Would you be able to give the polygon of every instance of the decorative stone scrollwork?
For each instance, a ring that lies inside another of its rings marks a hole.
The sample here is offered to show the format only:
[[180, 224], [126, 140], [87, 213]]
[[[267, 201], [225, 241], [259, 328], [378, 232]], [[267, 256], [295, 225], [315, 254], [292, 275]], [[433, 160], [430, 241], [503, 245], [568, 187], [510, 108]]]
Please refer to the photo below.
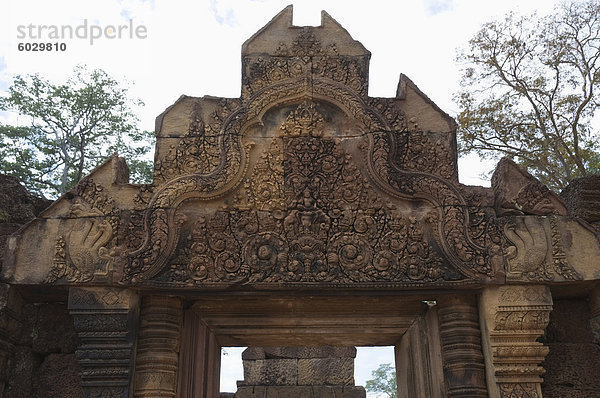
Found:
[[260, 159], [254, 169], [252, 178], [245, 179], [243, 191], [237, 194], [235, 200], [235, 207], [240, 210], [248, 210], [252, 208], [264, 211], [280, 211], [285, 208], [285, 204], [283, 194], [283, 151], [281, 139], [273, 139], [267, 151], [261, 155]]
[[292, 137], [305, 136], [313, 136], [317, 137], [321, 136], [324, 122], [323, 116], [318, 112], [316, 110], [314, 103], [307, 101], [305, 101], [300, 104], [296, 110], [292, 111], [281, 125], [280, 128], [284, 136]]
[[[415, 117], [406, 120], [404, 98], [370, 98], [367, 94], [369, 52], [348, 36], [336, 42], [316, 28], [307, 27], [282, 36], [282, 43], [265, 53], [265, 48], [244, 54], [242, 95], [239, 99], [183, 98], [177, 105], [177, 117], [162, 117], [153, 185], [140, 188], [133, 209], [123, 210], [121, 226], [86, 220], [56, 241], [54, 267], [47, 281], [91, 282], [100, 276], [99, 268], [115, 270], [114, 276], [122, 285], [144, 283], [199, 285], [245, 283], [372, 283], [389, 282], [419, 286], [430, 283], [473, 284], [496, 280], [503, 266], [502, 235], [492, 212], [467, 203], [458, 185], [452, 133], [424, 131]], [[95, 211], [93, 203], [73, 203], [73, 211]], [[261, 236], [270, 243], [255, 247]], [[415, 212], [413, 204], [417, 204], [426, 210]], [[331, 27], [338, 29], [334, 20], [327, 20]], [[401, 235], [403, 242], [391, 242]]]
[[318, 78], [325, 79], [344, 85], [363, 96], [367, 94], [367, 87], [366, 70], [368, 66], [368, 59], [367, 55], [350, 57], [340, 55], [336, 43], [332, 43], [324, 46], [309, 27], [302, 29], [290, 43], [281, 42], [272, 55], [261, 54], [257, 57], [246, 56], [243, 60], [244, 68], [242, 97], [254, 95], [262, 89], [278, 82], [303, 76], [310, 79]]
[[[446, 255], [460, 268], [462, 273], [469, 275], [477, 273], [493, 277], [495, 271], [503, 266], [502, 249], [502, 239], [494, 218], [491, 214], [477, 219], [477, 229], [470, 220], [472, 212], [456, 185], [447, 178], [454, 173], [452, 168], [437, 165], [437, 161], [443, 161], [443, 155], [425, 158], [425, 164], [430, 165], [446, 174], [445, 178], [434, 173], [410, 170], [410, 161], [406, 164], [395, 160], [398, 154], [403, 152], [398, 150], [398, 134], [382, 134], [370, 135], [367, 165], [374, 182], [385, 192], [395, 197], [412, 200], [421, 199], [439, 208], [437, 227], [441, 236], [440, 243]], [[440, 152], [444, 144], [440, 141]]]
[[204, 188], [213, 190], [227, 181], [228, 169], [235, 169], [238, 164], [241, 150], [238, 139], [239, 131], [229, 131], [225, 133], [224, 128], [231, 124], [231, 115], [239, 116], [240, 104], [239, 100], [229, 99], [221, 99], [212, 113], [209, 121], [205, 122], [201, 116], [203, 110], [201, 105], [196, 105], [190, 118], [189, 129], [176, 145], [172, 145], [162, 160], [157, 161], [155, 168], [155, 183], [163, 183], [181, 176], [193, 174], [205, 176]]

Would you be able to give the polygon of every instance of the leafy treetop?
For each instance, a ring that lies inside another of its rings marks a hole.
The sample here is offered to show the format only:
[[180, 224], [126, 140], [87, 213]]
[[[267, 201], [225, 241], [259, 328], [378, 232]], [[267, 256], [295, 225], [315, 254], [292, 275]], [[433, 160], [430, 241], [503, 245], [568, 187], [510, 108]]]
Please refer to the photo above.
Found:
[[366, 382], [365, 389], [370, 392], [380, 393], [389, 398], [397, 398], [398, 396], [395, 368], [390, 364], [380, 364], [378, 368], [372, 372], [372, 378]]
[[461, 110], [458, 115], [460, 146], [465, 153], [473, 151], [484, 157], [507, 156], [513, 158], [551, 188], [561, 189], [576, 177], [598, 173], [600, 169], [599, 124], [594, 119], [599, 102], [598, 92], [600, 81], [600, 0], [565, 2], [551, 15], [540, 17], [536, 15], [522, 16], [510, 13], [503, 20], [486, 23], [470, 41], [468, 48], [459, 53], [457, 59], [463, 66], [461, 89], [455, 96]]
[[74, 186], [79, 180], [110, 155], [116, 152], [127, 157], [132, 176], [140, 182], [150, 181], [152, 163], [141, 159], [151, 148], [152, 134], [137, 128], [138, 119], [131, 110], [132, 105], [143, 105], [142, 101], [134, 101], [128, 97], [128, 90], [100, 69], [89, 71], [84, 67], [77, 67], [72, 76], [65, 84], [55, 84], [37, 75], [16, 76], [7, 96], [0, 98], [0, 110], [19, 113], [19, 122], [16, 126], [0, 124], [0, 172], [17, 177], [30, 191], [55, 197], [64, 193]]

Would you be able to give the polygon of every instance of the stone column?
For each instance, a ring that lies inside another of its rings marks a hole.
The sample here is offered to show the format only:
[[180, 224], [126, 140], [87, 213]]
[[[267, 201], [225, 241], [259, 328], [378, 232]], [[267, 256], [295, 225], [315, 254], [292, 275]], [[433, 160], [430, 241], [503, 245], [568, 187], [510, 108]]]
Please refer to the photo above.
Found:
[[594, 340], [595, 344], [600, 344], [600, 286], [598, 286], [590, 293], [590, 308], [591, 314], [590, 325]]
[[10, 365], [9, 364], [13, 350], [13, 337], [17, 332], [20, 326], [19, 318], [22, 302], [20, 295], [16, 292], [14, 288], [7, 284], [0, 283], [0, 398], [2, 398], [4, 390], [8, 381]]
[[536, 341], [543, 333], [549, 321], [549, 316], [552, 309], [552, 298], [548, 286], [496, 286], [485, 289], [480, 299], [480, 316], [482, 320], [482, 335], [487, 368], [486, 376], [491, 398], [510, 398], [515, 397], [542, 398], [541, 390], [542, 376], [545, 371], [540, 365], [548, 353], [548, 347]]
[[439, 318], [439, 325], [442, 350], [444, 376], [447, 388], [447, 396], [451, 398], [459, 398], [488, 397], [485, 380], [485, 367], [481, 344], [481, 336], [476, 301], [473, 296], [450, 296], [440, 298], [437, 302]]
[[417, 319], [402, 337], [400, 341], [395, 348], [395, 354], [398, 394], [398, 398], [426, 397], [431, 398], [445, 398], [446, 394], [444, 381], [437, 309], [435, 306], [428, 310], [426, 315]]
[[194, 311], [188, 310], [184, 315], [183, 331], [181, 337], [181, 353], [179, 362], [177, 398], [213, 398], [219, 395], [221, 347], [215, 336]]
[[74, 319], [75, 329], [78, 334], [80, 341], [76, 356], [82, 370], [81, 374], [83, 393], [83, 398], [126, 398], [130, 396], [134, 357], [134, 347], [138, 314], [138, 296], [134, 291], [116, 288], [92, 287], [88, 288], [69, 288], [69, 309]]
[[174, 398], [176, 394], [178, 357], [182, 318], [182, 304], [180, 299], [166, 296], [150, 296], [142, 298], [135, 370], [135, 384], [134, 398]]

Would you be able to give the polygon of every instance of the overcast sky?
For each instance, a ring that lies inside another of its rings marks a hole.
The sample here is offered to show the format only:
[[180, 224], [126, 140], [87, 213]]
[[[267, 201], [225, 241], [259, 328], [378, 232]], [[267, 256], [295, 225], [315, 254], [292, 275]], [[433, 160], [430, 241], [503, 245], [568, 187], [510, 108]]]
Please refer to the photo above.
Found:
[[[464, 46], [484, 22], [501, 17], [508, 11], [524, 13], [536, 11], [542, 14], [550, 12], [558, 1], [552, 0], [416, 0], [412, 1], [284, 0], [0, 0], [0, 95], [8, 88], [15, 74], [37, 73], [55, 81], [64, 81], [77, 64], [103, 69], [117, 79], [130, 81], [132, 95], [143, 100], [146, 105], [137, 111], [143, 129], [153, 130], [155, 117], [176, 100], [180, 95], [238, 97], [240, 93], [240, 55], [242, 43], [287, 5], [294, 3], [294, 25], [320, 25], [320, 10], [326, 10], [372, 53], [369, 95], [394, 97], [399, 74], [404, 73], [444, 110], [453, 116], [458, 112], [451, 95], [459, 88], [459, 66], [455, 62], [456, 48]], [[19, 38], [19, 26], [69, 25], [75, 28], [87, 22], [87, 26], [96, 25], [101, 27], [127, 25], [121, 38], [101, 38], [90, 44], [90, 39], [43, 40], [66, 44], [66, 51], [38, 52], [18, 51], [18, 44], [37, 40]], [[460, 161], [459, 175], [461, 182], [474, 185], [489, 185], [489, 181], [478, 179], [480, 173], [493, 167], [493, 163], [482, 163], [473, 156]], [[146, 32], [143, 38], [127, 35], [130, 26]], [[0, 113], [0, 122], [15, 122], [5, 114]]]

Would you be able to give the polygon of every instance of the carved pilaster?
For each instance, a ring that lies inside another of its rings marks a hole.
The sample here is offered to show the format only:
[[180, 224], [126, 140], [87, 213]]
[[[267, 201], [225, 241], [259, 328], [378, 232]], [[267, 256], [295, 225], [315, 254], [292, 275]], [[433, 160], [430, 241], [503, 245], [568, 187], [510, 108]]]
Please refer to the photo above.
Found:
[[456, 296], [454, 297], [444, 297], [438, 301], [438, 307], [440, 335], [442, 350], [444, 376], [446, 383], [448, 398], [488, 397], [485, 381], [485, 366], [483, 358], [477, 306], [474, 298], [470, 296]]
[[595, 344], [600, 344], [600, 285], [591, 292], [590, 297], [590, 308], [591, 314], [590, 325], [594, 340]]
[[74, 324], [80, 340], [80, 344], [76, 353], [78, 361], [82, 370], [81, 375], [84, 398], [128, 398], [130, 394], [131, 379], [134, 360], [135, 329], [138, 316], [138, 296], [134, 291], [115, 288], [71, 288], [69, 292], [69, 309], [74, 318]]
[[482, 294], [480, 304], [480, 313], [482, 321], [482, 332], [487, 368], [487, 379], [490, 397], [510, 398], [514, 397], [533, 398], [542, 398], [541, 390], [542, 376], [545, 371], [540, 365], [548, 353], [548, 347], [535, 340], [543, 334], [549, 322], [549, 315], [552, 309], [552, 298], [548, 286], [502, 286], [487, 288]]
[[7, 284], [0, 284], [0, 398], [2, 398], [6, 383], [8, 382], [8, 373], [10, 368], [9, 363], [13, 348], [13, 343], [12, 339], [20, 325], [19, 316], [22, 303], [21, 298], [14, 288]]
[[177, 372], [179, 347], [182, 317], [182, 308], [181, 299], [169, 297], [148, 296], [142, 300], [139, 334], [138, 339], [135, 372], [135, 398], [160, 398], [175, 397], [177, 384]]

